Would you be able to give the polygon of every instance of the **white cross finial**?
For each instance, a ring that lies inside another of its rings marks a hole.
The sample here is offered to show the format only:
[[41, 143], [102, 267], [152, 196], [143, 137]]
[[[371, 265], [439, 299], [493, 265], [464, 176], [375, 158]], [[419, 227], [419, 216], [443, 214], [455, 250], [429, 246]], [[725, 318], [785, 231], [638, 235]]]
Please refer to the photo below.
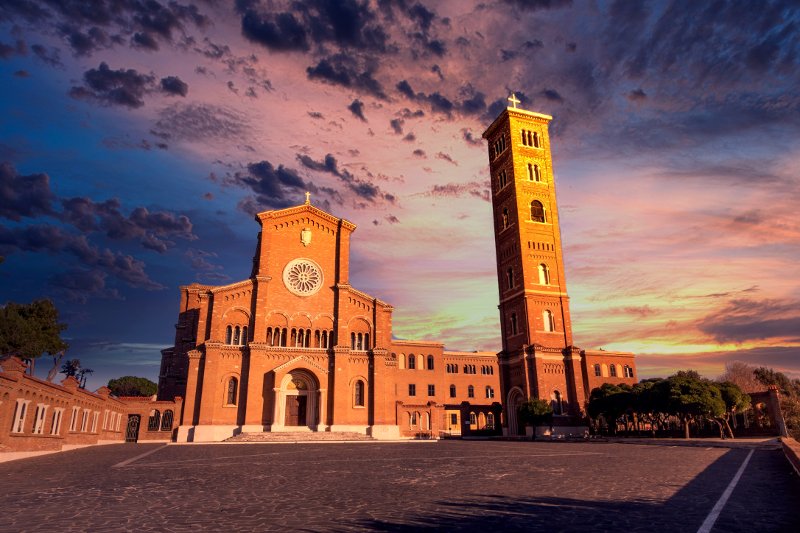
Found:
[[306, 199], [305, 200], [305, 204], [310, 204], [310, 192], [306, 192], [305, 195]]
[[512, 104], [513, 108], [517, 108], [517, 104], [520, 103], [520, 100], [516, 98], [515, 94], [513, 92], [510, 97], [508, 99]]

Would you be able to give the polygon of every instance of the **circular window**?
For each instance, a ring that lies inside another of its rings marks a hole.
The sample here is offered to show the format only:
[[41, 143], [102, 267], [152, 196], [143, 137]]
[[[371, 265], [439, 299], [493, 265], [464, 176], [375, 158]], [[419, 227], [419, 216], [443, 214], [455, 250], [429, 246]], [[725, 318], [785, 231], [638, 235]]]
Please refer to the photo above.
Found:
[[321, 268], [314, 262], [308, 259], [296, 259], [289, 262], [286, 266], [283, 272], [283, 278], [285, 286], [293, 293], [300, 296], [309, 296], [314, 294], [319, 291], [322, 286], [323, 280], [323, 276]]

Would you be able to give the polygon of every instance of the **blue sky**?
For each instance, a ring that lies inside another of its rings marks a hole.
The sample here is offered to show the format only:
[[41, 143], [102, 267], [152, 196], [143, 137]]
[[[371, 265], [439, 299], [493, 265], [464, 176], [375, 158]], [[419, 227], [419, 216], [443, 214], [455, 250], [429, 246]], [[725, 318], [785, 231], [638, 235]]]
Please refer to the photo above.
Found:
[[180, 284], [225, 284], [248, 276], [258, 228], [253, 213], [300, 203], [308, 189], [315, 204], [358, 224], [351, 252], [353, 285], [395, 305], [394, 333], [401, 338], [443, 340], [449, 348], [499, 350], [497, 295], [486, 148], [479, 136], [515, 91], [524, 108], [553, 115], [551, 132], [575, 342], [581, 347], [635, 351], [641, 377], [663, 375], [688, 366], [714, 377], [732, 359], [772, 367], [800, 377], [800, 285], [797, 274], [800, 245], [798, 169], [800, 165], [800, 14], [793, 2], [574, 2], [563, 0], [454, 1], [158, 2], [123, 0], [11, 0], [0, 5], [0, 251], [0, 301], [55, 300], [68, 327], [69, 354], [95, 369], [90, 388], [126, 373], [156, 378], [161, 349], [172, 344]]

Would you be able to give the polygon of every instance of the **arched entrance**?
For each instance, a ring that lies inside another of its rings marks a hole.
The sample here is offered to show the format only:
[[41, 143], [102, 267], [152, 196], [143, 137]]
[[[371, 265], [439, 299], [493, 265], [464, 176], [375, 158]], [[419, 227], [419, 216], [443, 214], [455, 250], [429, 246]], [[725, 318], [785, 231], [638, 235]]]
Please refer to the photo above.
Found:
[[519, 423], [519, 410], [524, 402], [524, 398], [520, 389], [515, 387], [508, 394], [507, 408], [508, 434], [513, 436], [523, 434], [525, 430]]
[[320, 392], [315, 376], [306, 370], [293, 370], [281, 380], [280, 386], [277, 390], [275, 421], [272, 429], [277, 431], [316, 430], [319, 422], [319, 398]]

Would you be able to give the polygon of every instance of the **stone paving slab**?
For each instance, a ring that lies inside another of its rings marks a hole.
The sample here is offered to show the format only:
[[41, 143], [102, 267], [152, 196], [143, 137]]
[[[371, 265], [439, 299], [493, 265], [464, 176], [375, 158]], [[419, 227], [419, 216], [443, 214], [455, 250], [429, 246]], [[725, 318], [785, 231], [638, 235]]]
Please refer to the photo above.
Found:
[[[633, 446], [615, 443], [477, 442], [445, 441], [422, 447], [409, 443], [339, 444], [252, 444], [247, 446], [127, 444], [80, 450], [0, 464], [0, 531], [400, 531], [444, 529], [450, 531], [696, 531], [725, 489], [750, 450], [734, 448], [665, 446]], [[800, 515], [796, 512], [800, 482], [780, 450], [758, 447], [713, 531], [800, 531]]]

